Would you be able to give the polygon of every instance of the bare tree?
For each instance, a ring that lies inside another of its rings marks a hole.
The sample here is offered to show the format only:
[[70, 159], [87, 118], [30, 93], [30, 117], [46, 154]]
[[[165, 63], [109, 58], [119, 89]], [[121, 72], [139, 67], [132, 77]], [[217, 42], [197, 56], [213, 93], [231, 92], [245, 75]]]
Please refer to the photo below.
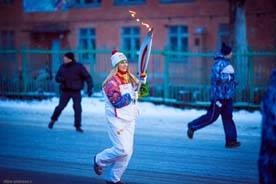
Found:
[[253, 93], [247, 90], [251, 89], [249, 87], [252, 83], [253, 82], [250, 75], [250, 67], [247, 55], [248, 48], [247, 41], [247, 36], [246, 15], [245, 4], [246, 0], [228, 0], [229, 4], [229, 16], [230, 38], [230, 42], [235, 51], [236, 55], [237, 78], [240, 84], [239, 89], [243, 91], [251, 98], [251, 95], [247, 93]]
[[246, 26], [246, 17], [245, 4], [246, 0], [228, 0], [229, 4], [229, 15], [230, 35], [230, 42], [233, 47], [237, 50], [241, 50], [239, 49], [245, 50], [247, 49], [247, 45]]

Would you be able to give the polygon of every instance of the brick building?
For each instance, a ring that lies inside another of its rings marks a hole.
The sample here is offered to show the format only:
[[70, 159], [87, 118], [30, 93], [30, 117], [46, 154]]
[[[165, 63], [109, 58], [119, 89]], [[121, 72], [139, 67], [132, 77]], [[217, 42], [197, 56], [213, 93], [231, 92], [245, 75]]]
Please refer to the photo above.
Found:
[[[0, 32], [1, 40], [0, 44], [1, 48], [9, 47], [19, 49], [24, 42], [27, 48], [41, 48], [50, 49], [55, 46], [74, 49], [78, 47], [90, 47], [100, 49], [104, 48], [107, 49], [120, 48], [137, 49], [146, 31], [146, 30], [130, 17], [128, 10], [133, 10], [137, 12], [137, 16], [155, 28], [155, 41], [153, 47], [154, 50], [163, 50], [165, 46], [171, 47], [176, 44], [179, 51], [211, 50], [215, 50], [219, 46], [221, 41], [229, 36], [228, 21], [228, 1], [224, 0], [138, 0], [134, 1], [122, 0], [98, 0], [94, 1], [82, 0], [71, 0], [69, 7], [65, 10], [56, 8], [48, 11], [42, 8], [32, 9], [28, 8], [30, 0], [25, 0], [25, 8], [22, 0], [2, 0], [0, 6]], [[275, 1], [271, 0], [251, 0], [246, 3], [247, 27], [248, 44], [255, 50], [263, 49], [268, 50], [274, 50], [276, 43], [276, 24]], [[54, 6], [53, 1], [48, 0], [49, 4]], [[38, 4], [44, 1], [32, 1]]]

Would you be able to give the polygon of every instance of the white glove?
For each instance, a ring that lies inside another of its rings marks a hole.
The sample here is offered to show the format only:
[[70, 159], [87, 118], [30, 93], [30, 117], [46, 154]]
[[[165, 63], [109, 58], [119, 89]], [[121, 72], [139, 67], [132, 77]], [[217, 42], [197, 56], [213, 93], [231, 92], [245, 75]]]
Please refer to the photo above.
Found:
[[134, 91], [132, 94], [132, 98], [131, 96], [132, 100], [137, 101], [138, 99], [138, 91]]
[[221, 72], [222, 73], [233, 74], [234, 73], [234, 69], [232, 65], [230, 64], [226, 66]]
[[216, 101], [216, 105], [219, 107], [222, 107], [222, 103], [220, 101]]

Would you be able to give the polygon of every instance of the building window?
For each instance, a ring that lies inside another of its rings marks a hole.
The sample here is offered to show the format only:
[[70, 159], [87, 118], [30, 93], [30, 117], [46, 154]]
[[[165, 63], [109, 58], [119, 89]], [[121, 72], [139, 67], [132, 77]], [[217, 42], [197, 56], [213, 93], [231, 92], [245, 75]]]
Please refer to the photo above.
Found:
[[73, 0], [44, 0], [40, 1], [32, 0], [23, 0], [23, 9], [24, 13], [39, 12], [49, 12], [62, 11], [66, 11], [73, 7], [72, 6]]
[[160, 3], [183, 3], [192, 2], [195, 0], [159, 0]]
[[77, 7], [99, 7], [101, 4], [101, 0], [75, 0], [73, 1], [74, 3], [74, 5], [72, 6]]
[[145, 3], [145, 0], [114, 0], [114, 5], [122, 6], [135, 5], [141, 5]]
[[90, 63], [92, 59], [93, 61], [95, 58], [95, 54], [90, 52], [91, 50], [95, 50], [96, 48], [96, 36], [95, 29], [93, 28], [80, 28], [79, 31], [79, 40], [78, 47], [81, 51], [81, 53], [79, 55], [79, 60], [84, 63]]
[[[169, 26], [168, 29], [168, 39], [169, 41], [168, 46], [171, 51], [178, 52], [187, 52], [188, 50], [188, 27], [186, 26], [179, 25], [177, 26]], [[184, 59], [180, 56], [174, 55], [171, 57], [176, 60], [181, 59], [183, 60]]]
[[14, 0], [0, 0], [0, 4], [4, 4], [8, 5], [9, 4], [13, 4]]
[[138, 27], [123, 27], [121, 31], [122, 44], [122, 48], [124, 51], [129, 61], [136, 61], [138, 58], [137, 52], [139, 51], [140, 45], [140, 28]]
[[7, 50], [10, 52], [6, 52], [2, 55], [1, 53], [2, 60], [3, 59], [6, 61], [15, 61], [16, 56], [14, 51], [14, 53], [11, 51], [15, 49], [15, 42], [14, 31], [10, 31], [2, 30], [4, 31], [0, 31], [0, 49], [3, 50]]
[[230, 44], [230, 29], [229, 24], [223, 23], [224, 24], [219, 24], [218, 27], [218, 37], [217, 48], [219, 49], [221, 46], [222, 42], [224, 42], [228, 44]]

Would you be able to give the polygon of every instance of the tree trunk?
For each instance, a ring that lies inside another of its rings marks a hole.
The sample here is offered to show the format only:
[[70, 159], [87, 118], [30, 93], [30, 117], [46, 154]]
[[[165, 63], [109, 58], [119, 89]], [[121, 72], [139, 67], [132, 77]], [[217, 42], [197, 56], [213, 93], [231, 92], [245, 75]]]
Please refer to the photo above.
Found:
[[236, 61], [236, 73], [237, 79], [239, 82], [238, 90], [241, 90], [242, 94], [244, 94], [243, 98], [245, 98], [249, 101], [253, 102], [253, 91], [249, 91], [249, 89], [254, 89], [249, 87], [253, 87], [254, 80], [252, 75], [249, 74], [253, 72], [253, 67], [252, 63], [249, 63], [248, 58], [247, 51], [248, 53], [247, 44], [247, 39], [246, 22], [245, 1], [247, 0], [228, 0], [229, 2], [229, 15], [230, 37], [230, 42], [236, 54], [233, 59], [234, 60]]

